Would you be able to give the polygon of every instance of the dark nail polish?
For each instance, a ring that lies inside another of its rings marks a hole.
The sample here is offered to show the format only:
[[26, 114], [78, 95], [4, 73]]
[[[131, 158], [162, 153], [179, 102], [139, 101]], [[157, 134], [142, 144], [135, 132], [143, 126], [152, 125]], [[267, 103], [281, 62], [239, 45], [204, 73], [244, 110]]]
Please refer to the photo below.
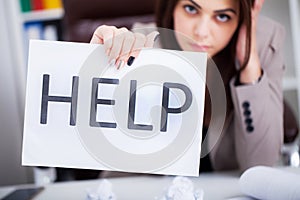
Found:
[[130, 66], [132, 65], [135, 59], [135, 57], [131, 56], [130, 56], [127, 62], [127, 65]]
[[160, 34], [157, 34], [154, 39], [155, 42], [158, 38], [159, 38]]

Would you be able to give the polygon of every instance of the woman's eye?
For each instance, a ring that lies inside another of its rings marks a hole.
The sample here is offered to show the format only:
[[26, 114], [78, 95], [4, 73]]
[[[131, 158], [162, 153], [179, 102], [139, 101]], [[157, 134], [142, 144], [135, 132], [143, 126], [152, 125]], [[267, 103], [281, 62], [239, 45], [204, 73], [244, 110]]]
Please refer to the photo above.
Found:
[[219, 14], [221, 15], [217, 15], [216, 18], [218, 21], [222, 22], [226, 22], [230, 20], [232, 18], [228, 15], [224, 14]]
[[189, 5], [185, 5], [184, 8], [187, 13], [192, 14], [196, 14], [197, 13], [197, 9], [193, 6]]

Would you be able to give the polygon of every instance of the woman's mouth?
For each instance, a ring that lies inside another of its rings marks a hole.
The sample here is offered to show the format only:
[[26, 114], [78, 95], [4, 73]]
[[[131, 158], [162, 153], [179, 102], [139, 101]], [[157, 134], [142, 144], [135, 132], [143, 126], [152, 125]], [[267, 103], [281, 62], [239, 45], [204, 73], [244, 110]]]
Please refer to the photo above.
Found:
[[199, 52], [207, 52], [211, 47], [208, 45], [202, 45], [201, 43], [201, 45], [193, 43], [190, 44], [190, 45], [193, 50]]

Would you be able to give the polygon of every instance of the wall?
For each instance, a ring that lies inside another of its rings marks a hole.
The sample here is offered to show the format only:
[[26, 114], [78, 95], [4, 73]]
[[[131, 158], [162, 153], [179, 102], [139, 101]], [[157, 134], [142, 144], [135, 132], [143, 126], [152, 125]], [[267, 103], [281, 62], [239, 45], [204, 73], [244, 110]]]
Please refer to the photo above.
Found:
[[10, 10], [12, 1], [10, 0], [0, 0], [0, 25], [1, 29], [0, 34], [0, 90], [1, 97], [0, 104], [0, 185], [9, 185], [14, 184], [27, 183], [31, 181], [30, 170], [27, 168], [21, 166], [21, 151], [22, 139], [23, 117], [23, 110], [22, 112], [24, 89], [24, 82], [22, 83], [23, 78], [21, 78], [19, 68], [19, 63], [22, 59], [17, 52], [19, 51], [20, 45], [14, 44], [19, 41], [14, 35], [14, 26], [16, 21], [12, 22], [12, 19], [14, 19], [12, 10]]

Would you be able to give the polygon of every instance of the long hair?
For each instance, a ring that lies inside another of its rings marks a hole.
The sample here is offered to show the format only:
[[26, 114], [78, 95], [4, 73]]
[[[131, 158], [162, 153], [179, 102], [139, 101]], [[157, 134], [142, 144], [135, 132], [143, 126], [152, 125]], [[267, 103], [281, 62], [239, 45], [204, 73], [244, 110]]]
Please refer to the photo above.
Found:
[[[230, 92], [229, 83], [230, 79], [235, 75], [239, 75], [240, 71], [244, 69], [248, 63], [250, 57], [251, 39], [251, 9], [253, 6], [255, 0], [239, 0], [240, 13], [237, 28], [227, 46], [212, 58], [214, 62], [217, 66], [219, 70], [222, 77], [226, 92], [227, 104], [227, 110], [229, 111], [233, 109], [233, 105]], [[180, 50], [179, 44], [176, 42], [175, 34], [171, 34], [167, 29], [174, 30], [174, 24], [173, 13], [176, 6], [179, 0], [157, 0], [156, 9], [156, 23], [157, 27], [166, 29], [166, 31], [162, 30], [160, 33], [161, 42], [163, 47], [169, 49], [173, 49]], [[246, 27], [246, 42], [245, 57], [239, 69], [236, 69], [235, 65], [236, 53], [236, 48], [239, 31], [243, 23]], [[210, 97], [208, 91], [206, 91], [205, 103], [205, 107], [204, 124], [207, 125], [209, 124], [211, 113], [211, 106]], [[227, 111], [227, 116], [229, 113]]]

